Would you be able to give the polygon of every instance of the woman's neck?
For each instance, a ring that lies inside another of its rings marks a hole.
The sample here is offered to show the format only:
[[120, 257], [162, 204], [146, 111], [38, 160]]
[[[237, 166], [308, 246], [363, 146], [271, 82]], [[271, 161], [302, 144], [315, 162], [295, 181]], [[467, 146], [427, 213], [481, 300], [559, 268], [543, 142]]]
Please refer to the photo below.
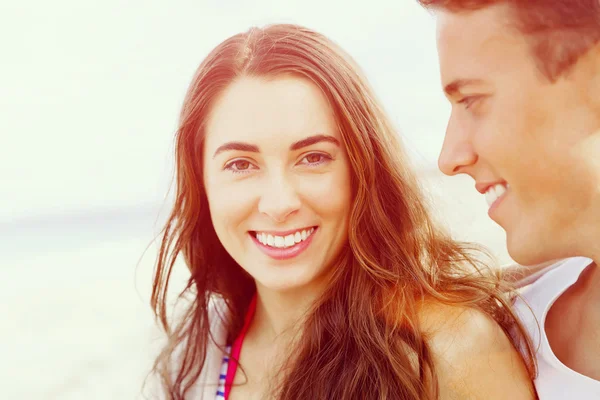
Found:
[[322, 287], [317, 287], [305, 288], [282, 292], [278, 291], [274, 291], [264, 287], [257, 283], [257, 300], [255, 313], [251, 328], [254, 335], [260, 336], [262, 340], [273, 343], [278, 342], [289, 342], [300, 333], [299, 329], [302, 325], [307, 314], [323, 292]]

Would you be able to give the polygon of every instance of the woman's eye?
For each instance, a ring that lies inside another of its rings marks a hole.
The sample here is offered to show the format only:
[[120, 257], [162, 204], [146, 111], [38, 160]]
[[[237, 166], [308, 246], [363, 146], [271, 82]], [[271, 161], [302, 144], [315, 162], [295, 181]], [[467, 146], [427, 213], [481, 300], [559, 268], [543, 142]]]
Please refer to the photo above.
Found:
[[310, 165], [317, 165], [331, 160], [332, 158], [326, 155], [327, 154], [317, 153], [312, 153], [303, 157], [302, 161], [301, 159], [301, 164]]
[[320, 154], [311, 154], [306, 156], [306, 160], [310, 163], [316, 163], [322, 160], [323, 156]]
[[249, 168], [250, 167], [250, 163], [247, 161], [243, 161], [243, 160], [241, 161], [237, 161], [233, 163], [233, 166], [238, 170], [245, 170]]
[[253, 169], [253, 165], [248, 161], [246, 160], [235, 160], [230, 162], [226, 165], [224, 169], [229, 170], [233, 172], [245, 172]]

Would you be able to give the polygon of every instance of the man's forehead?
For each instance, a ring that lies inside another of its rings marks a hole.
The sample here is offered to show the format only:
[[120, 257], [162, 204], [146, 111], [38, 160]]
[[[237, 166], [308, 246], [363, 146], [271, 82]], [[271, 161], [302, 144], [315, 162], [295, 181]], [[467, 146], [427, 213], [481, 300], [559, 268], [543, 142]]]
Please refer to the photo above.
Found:
[[507, 7], [491, 6], [480, 10], [458, 13], [440, 11], [437, 15], [437, 40], [442, 80], [446, 84], [457, 79], [483, 79], [490, 73], [516, 57], [523, 57], [524, 37], [509, 25]]
[[480, 49], [491, 42], [503, 40], [510, 35], [514, 35], [514, 30], [509, 28], [507, 12], [507, 6], [502, 7], [496, 6], [492, 6], [478, 10], [458, 13], [459, 12], [440, 11], [437, 15], [437, 34], [438, 46], [442, 49], [449, 47], [462, 47], [474, 50]]
[[513, 6], [506, 2], [500, 2], [495, 4], [468, 11], [453, 11], [442, 9], [438, 9], [435, 13], [437, 20], [444, 22], [444, 26], [449, 24], [452, 25], [457, 25], [457, 28], [463, 28], [474, 29], [483, 31], [488, 30], [504, 30], [517, 25], [517, 15]]

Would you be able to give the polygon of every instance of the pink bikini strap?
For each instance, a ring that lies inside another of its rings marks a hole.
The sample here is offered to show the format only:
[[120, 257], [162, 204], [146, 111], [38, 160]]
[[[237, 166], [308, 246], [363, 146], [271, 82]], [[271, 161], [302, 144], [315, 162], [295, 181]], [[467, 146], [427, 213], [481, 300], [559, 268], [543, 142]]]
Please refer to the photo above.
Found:
[[252, 299], [245, 317], [244, 325], [239, 335], [233, 343], [229, 358], [225, 382], [224, 395], [225, 399], [227, 400], [229, 395], [230, 389], [233, 384], [238, 365], [237, 361], [240, 355], [243, 342], [255, 312], [256, 306], [256, 295], [254, 295]]

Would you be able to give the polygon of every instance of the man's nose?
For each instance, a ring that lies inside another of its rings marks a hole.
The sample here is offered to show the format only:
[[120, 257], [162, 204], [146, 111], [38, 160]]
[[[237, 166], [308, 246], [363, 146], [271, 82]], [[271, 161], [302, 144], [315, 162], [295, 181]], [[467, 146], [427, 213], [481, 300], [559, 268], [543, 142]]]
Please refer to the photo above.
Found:
[[451, 119], [447, 128], [441, 152], [438, 159], [438, 168], [445, 174], [451, 176], [465, 172], [464, 169], [476, 163], [478, 158], [477, 154], [474, 150], [469, 133], [461, 126]]

